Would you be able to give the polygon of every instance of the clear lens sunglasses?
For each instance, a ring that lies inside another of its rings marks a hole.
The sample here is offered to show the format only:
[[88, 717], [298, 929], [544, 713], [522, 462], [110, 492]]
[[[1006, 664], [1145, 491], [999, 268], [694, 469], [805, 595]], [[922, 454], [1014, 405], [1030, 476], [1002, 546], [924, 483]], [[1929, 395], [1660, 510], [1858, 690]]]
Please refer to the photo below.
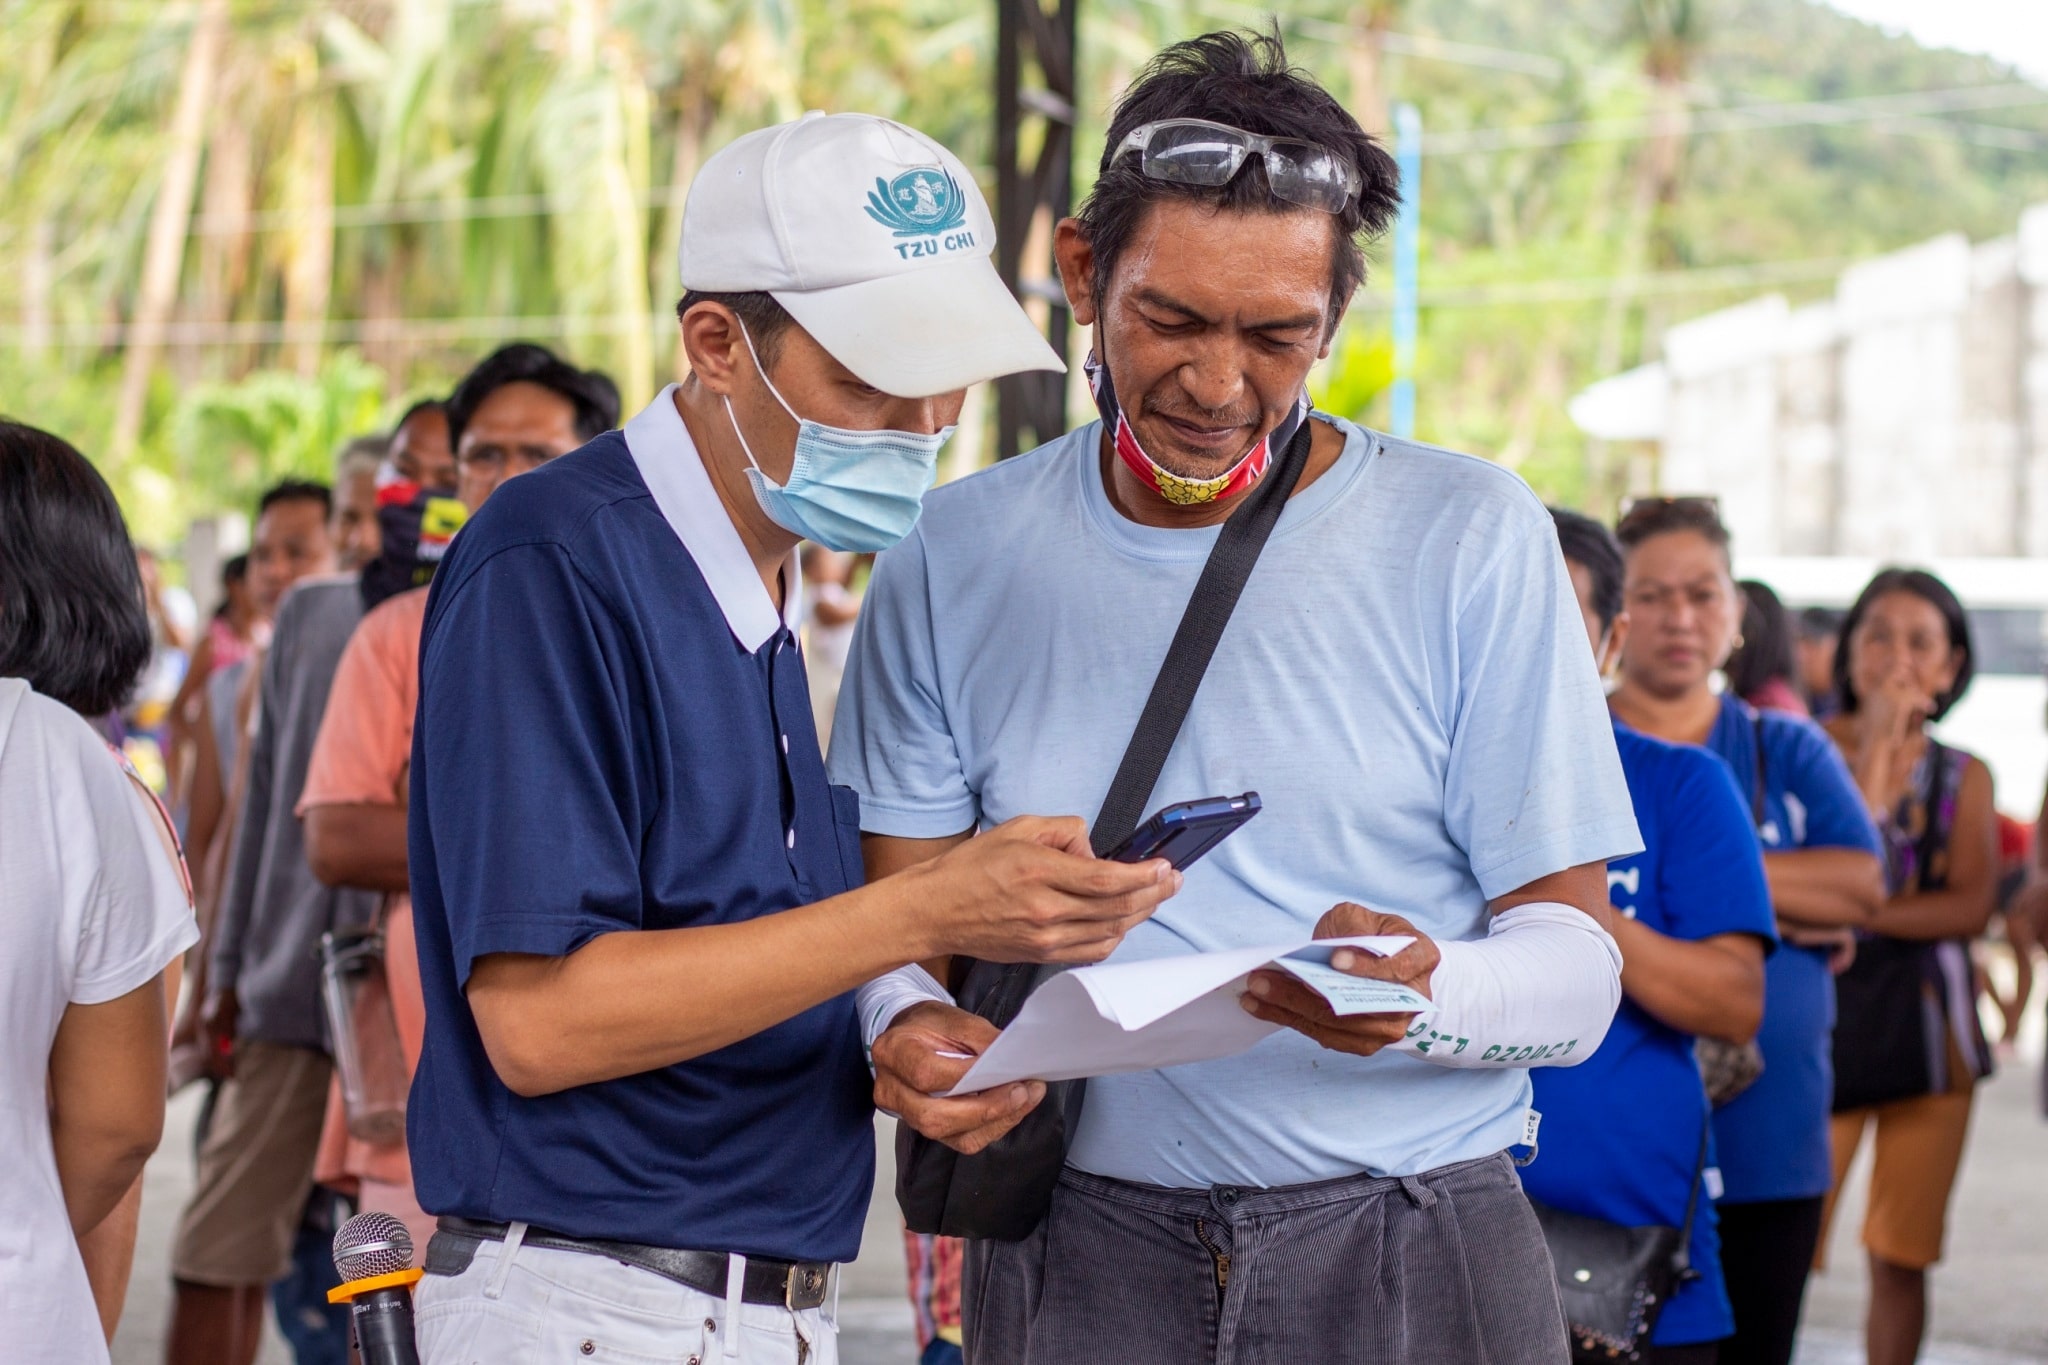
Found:
[[1133, 130], [1119, 146], [1117, 157], [1133, 151], [1141, 155], [1141, 168], [1146, 177], [1166, 182], [1204, 186], [1227, 185], [1252, 154], [1262, 156], [1268, 184], [1275, 195], [1290, 202], [1332, 213], [1340, 213], [1362, 185], [1358, 169], [1330, 149], [1302, 139], [1266, 137], [1227, 125], [1199, 119], [1168, 119], [1145, 124]]

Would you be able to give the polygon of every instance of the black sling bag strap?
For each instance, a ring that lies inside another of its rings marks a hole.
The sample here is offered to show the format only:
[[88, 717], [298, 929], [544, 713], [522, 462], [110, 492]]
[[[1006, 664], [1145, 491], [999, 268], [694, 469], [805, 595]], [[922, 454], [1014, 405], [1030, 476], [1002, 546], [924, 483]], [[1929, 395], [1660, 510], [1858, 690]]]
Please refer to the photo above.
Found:
[[[1116, 846], [1136, 828], [1244, 586], [1308, 461], [1312, 424], [1304, 421], [1275, 466], [1224, 524], [1201, 572], [1089, 837], [1098, 855]], [[1014, 1241], [1028, 1236], [1045, 1216], [1085, 1096], [1084, 1080], [1050, 1083], [1043, 1101], [1012, 1130], [978, 1155], [966, 1156], [897, 1123], [897, 1196], [908, 1227], [914, 1232]], [[954, 959], [955, 994], [960, 1006], [1003, 1028], [1039, 983], [1061, 969], [1057, 966]]]

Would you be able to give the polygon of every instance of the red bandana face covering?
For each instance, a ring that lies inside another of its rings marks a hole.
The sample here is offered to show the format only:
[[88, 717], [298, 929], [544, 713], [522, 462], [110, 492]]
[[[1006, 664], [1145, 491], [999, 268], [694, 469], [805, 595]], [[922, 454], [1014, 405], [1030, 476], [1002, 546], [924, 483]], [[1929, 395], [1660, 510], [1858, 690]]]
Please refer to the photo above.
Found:
[[1163, 468], [1144, 451], [1117, 401], [1106, 366], [1092, 352], [1083, 366], [1104, 423], [1113, 433], [1113, 446], [1119, 459], [1138, 478], [1167, 501], [1179, 505], [1196, 505], [1231, 498], [1254, 486], [1270, 465], [1272, 448], [1290, 440], [1306, 417], [1310, 404], [1305, 392], [1285, 420], [1221, 475], [1208, 479], [1190, 479]]

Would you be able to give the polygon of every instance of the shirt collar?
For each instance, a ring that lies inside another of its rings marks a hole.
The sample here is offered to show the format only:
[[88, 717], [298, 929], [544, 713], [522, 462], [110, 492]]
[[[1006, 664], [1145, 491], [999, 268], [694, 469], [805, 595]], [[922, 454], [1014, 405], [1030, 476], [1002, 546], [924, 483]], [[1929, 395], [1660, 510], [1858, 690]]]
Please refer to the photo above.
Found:
[[624, 427], [623, 434], [639, 472], [660, 511], [702, 574], [737, 641], [750, 653], [757, 651], [783, 627], [796, 632], [801, 616], [802, 589], [797, 555], [792, 551], [783, 567], [784, 601], [779, 617], [743, 542], [719, 498], [675, 402], [676, 385], [668, 385]]

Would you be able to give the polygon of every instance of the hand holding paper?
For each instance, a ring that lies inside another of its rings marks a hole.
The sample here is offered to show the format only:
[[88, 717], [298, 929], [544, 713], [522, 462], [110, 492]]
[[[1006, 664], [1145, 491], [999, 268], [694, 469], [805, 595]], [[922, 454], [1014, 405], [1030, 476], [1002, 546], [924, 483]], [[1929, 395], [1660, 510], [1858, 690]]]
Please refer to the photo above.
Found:
[[1042, 985], [947, 1095], [963, 1095], [1023, 1079], [1056, 1080], [1157, 1068], [1234, 1055], [1278, 1030], [1282, 1023], [1253, 1017], [1238, 1001], [1252, 972], [1265, 969], [1290, 975], [1335, 1017], [1370, 1015], [1406, 1016], [1429, 1007], [1427, 998], [1403, 983], [1362, 979], [1329, 966], [1331, 953], [1344, 948], [1376, 956], [1396, 955], [1416, 940], [1408, 936], [1368, 936], [1287, 943], [1134, 962], [1096, 965], [1063, 973]]
[[[1334, 1008], [1333, 1001], [1351, 991], [1371, 999], [1377, 990], [1394, 989], [1425, 998], [1442, 955], [1434, 941], [1400, 917], [1346, 902], [1330, 910], [1317, 925], [1318, 947], [1346, 942], [1347, 936], [1368, 935], [1397, 938], [1405, 945], [1397, 952], [1369, 957], [1338, 948], [1330, 954], [1327, 989], [1271, 971], [1254, 972], [1241, 1005], [1249, 1014], [1267, 1023], [1292, 1028], [1328, 1049], [1366, 1057], [1402, 1040], [1412, 1020], [1393, 1013]], [[1422, 1009], [1430, 1009], [1432, 1002], [1424, 998]]]

